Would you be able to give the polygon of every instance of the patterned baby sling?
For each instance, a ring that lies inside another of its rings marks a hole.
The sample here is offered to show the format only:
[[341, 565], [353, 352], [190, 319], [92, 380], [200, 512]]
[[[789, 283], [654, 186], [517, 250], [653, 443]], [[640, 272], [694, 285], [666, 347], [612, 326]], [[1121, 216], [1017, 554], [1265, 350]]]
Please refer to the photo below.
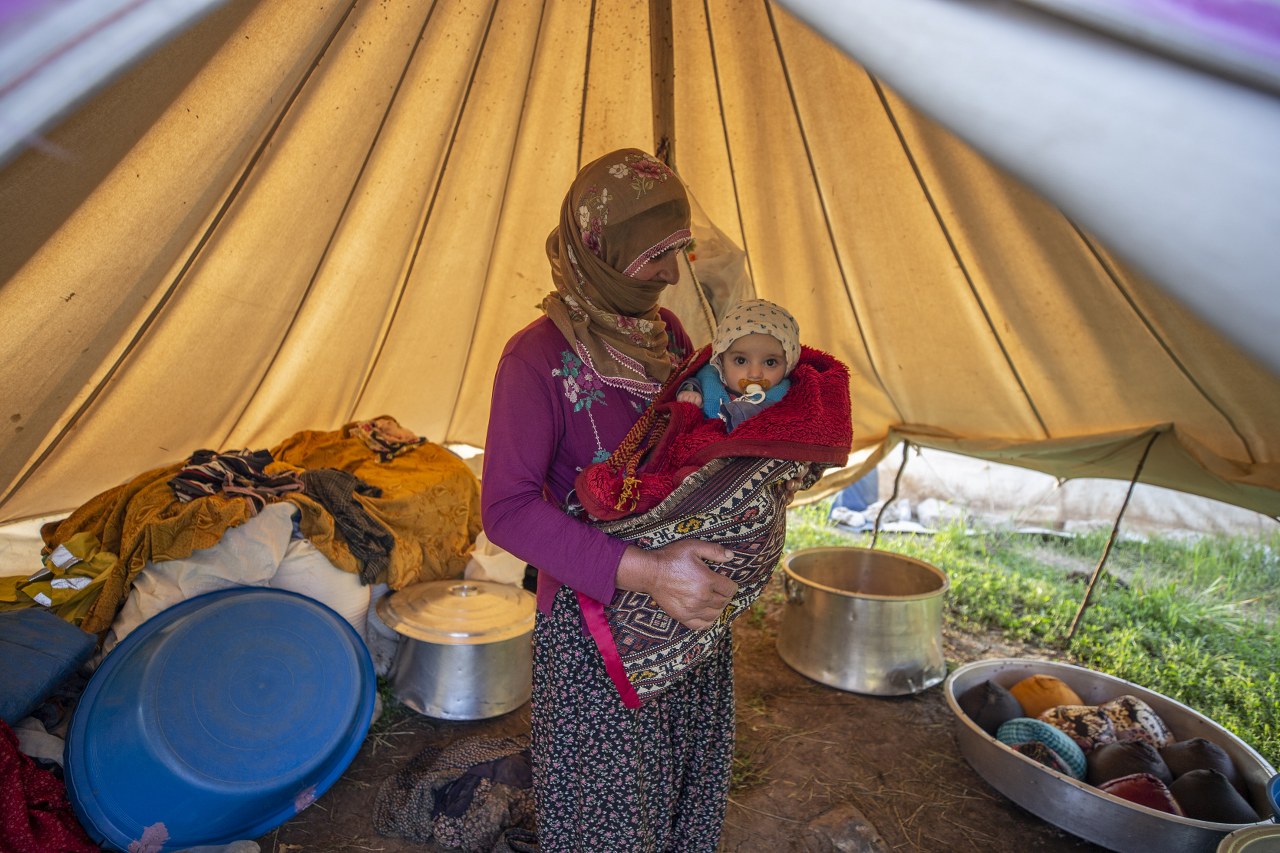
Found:
[[766, 586], [782, 554], [786, 527], [786, 482], [798, 478], [806, 489], [816, 482], [825, 468], [846, 464], [852, 441], [848, 368], [831, 356], [804, 346], [786, 395], [727, 434], [722, 420], [705, 418], [697, 406], [674, 400], [679, 384], [709, 360], [710, 349], [706, 346], [676, 372], [610, 458], [585, 469], [576, 479], [573, 510], [585, 512], [590, 523], [609, 535], [650, 551], [680, 539], [695, 538], [719, 544], [734, 552], [733, 560], [709, 567], [735, 581], [739, 588], [714, 625], [693, 631], [664, 612], [647, 594], [618, 589], [608, 606], [578, 592], [583, 617], [625, 706], [634, 708], [662, 693], [709, 656], [734, 619], [748, 610]]

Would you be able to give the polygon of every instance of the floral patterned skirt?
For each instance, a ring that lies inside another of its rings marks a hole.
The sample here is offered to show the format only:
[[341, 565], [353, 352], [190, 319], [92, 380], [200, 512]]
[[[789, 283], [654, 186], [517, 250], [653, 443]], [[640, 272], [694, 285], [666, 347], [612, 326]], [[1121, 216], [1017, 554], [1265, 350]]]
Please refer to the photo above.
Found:
[[731, 636], [726, 632], [717, 648], [700, 667], [692, 670], [674, 687], [635, 711], [623, 706], [591, 637], [583, 632], [576, 596], [565, 586], [558, 592], [552, 615], [537, 613], [531, 722], [540, 853], [568, 851], [611, 853], [685, 853], [716, 850], [724, 817], [733, 752], [735, 719]]

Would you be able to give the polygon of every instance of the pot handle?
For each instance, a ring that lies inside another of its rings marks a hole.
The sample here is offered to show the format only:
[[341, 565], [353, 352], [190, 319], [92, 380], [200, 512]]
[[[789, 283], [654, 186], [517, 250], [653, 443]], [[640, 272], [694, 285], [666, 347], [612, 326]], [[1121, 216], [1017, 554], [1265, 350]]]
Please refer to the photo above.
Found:
[[802, 604], [804, 599], [804, 590], [803, 586], [794, 580], [790, 575], [785, 575], [783, 581], [784, 589], [786, 597], [788, 603], [795, 604]]

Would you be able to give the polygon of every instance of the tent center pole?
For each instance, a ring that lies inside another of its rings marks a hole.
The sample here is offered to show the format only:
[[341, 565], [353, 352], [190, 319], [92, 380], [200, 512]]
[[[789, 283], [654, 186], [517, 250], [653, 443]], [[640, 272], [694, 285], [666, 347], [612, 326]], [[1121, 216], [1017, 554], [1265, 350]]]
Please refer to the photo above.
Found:
[[658, 159], [675, 169], [676, 157], [675, 146], [674, 59], [672, 0], [649, 0], [651, 72], [651, 91], [653, 122], [653, 149]]
[[1101, 556], [1090, 578], [1083, 598], [1074, 617], [1066, 636], [1068, 642], [1073, 638], [1087, 608], [1096, 585], [1101, 575], [1107, 559], [1117, 538], [1122, 519], [1135, 489], [1146, 461], [1159, 432], [1153, 432], [1142, 454]]
[[870, 549], [875, 549], [881, 525], [882, 518], [887, 508], [896, 501], [899, 493], [900, 484], [908, 459], [908, 454], [911, 442], [904, 439], [902, 461], [895, 477], [891, 494], [882, 505], [876, 516], [870, 545]]

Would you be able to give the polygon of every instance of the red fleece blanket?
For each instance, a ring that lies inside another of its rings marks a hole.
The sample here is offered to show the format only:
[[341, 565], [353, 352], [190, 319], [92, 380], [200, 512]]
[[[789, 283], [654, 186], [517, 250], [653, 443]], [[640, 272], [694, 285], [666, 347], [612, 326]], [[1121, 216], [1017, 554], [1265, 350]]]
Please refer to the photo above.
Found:
[[802, 346], [799, 362], [790, 376], [791, 387], [780, 401], [744, 421], [730, 434], [719, 418], [705, 418], [699, 406], [674, 400], [679, 385], [709, 361], [710, 346], [702, 348], [667, 385], [626, 440], [608, 460], [586, 467], [575, 480], [577, 499], [594, 519], [609, 521], [648, 511], [673, 492], [680, 482], [713, 459], [737, 457], [770, 458], [833, 465], [845, 465], [851, 447], [852, 433], [848, 370], [840, 361], [821, 351]]

